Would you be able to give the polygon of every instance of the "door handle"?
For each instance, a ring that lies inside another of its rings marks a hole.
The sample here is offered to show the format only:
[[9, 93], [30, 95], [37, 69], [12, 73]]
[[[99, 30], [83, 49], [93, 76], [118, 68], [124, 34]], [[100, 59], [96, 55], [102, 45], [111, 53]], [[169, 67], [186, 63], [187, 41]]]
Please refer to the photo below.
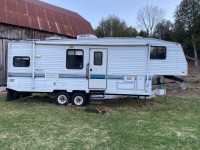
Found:
[[92, 71], [92, 69], [89, 70]]

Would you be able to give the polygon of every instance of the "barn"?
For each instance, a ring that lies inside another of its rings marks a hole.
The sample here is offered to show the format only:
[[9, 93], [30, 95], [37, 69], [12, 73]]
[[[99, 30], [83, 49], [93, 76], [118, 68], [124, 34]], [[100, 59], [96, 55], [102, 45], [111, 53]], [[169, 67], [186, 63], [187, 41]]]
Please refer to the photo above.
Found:
[[6, 83], [7, 61], [7, 54], [8, 42], [12, 41], [21, 40], [34, 39], [38, 39], [42, 40], [48, 37], [57, 36], [65, 38], [75, 38], [81, 34], [91, 34], [96, 35], [90, 23], [77, 13], [72, 11], [61, 8], [44, 2], [37, 0], [0, 0], [0, 83]]

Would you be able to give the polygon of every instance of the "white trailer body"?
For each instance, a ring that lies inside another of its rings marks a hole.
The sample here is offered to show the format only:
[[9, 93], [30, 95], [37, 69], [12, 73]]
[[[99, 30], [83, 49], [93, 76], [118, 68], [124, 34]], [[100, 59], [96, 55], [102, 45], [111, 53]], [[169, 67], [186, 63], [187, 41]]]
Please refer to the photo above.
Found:
[[86, 39], [81, 39], [54, 40], [38, 41], [25, 41], [9, 43], [8, 58], [7, 88], [14, 91], [21, 92], [42, 92], [51, 93], [57, 91], [65, 91], [69, 93], [80, 91], [88, 94], [92, 92], [102, 92], [109, 95], [140, 95], [147, 96], [152, 94], [152, 78], [156, 75], [162, 75], [187, 76], [187, 62], [180, 44], [176, 43], [153, 39], [139, 38], [102, 38]]

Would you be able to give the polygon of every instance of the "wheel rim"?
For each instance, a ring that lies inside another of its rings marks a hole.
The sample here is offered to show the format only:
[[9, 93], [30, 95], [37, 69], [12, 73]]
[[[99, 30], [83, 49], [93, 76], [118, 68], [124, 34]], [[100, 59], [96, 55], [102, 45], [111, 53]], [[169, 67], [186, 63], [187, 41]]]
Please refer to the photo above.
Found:
[[82, 105], [84, 100], [83, 99], [81, 96], [76, 96], [74, 99], [75, 106], [76, 105]]
[[59, 104], [65, 104], [67, 101], [67, 97], [64, 95], [59, 95], [57, 99]]

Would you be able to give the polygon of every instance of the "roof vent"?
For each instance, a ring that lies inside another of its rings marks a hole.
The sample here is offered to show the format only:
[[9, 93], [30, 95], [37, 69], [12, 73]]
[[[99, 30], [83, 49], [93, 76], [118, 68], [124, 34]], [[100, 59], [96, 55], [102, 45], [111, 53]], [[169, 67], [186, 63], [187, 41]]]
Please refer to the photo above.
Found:
[[98, 38], [94, 35], [89, 34], [85, 34], [83, 35], [77, 35], [77, 39], [95, 39]]
[[61, 40], [61, 37], [52, 36], [54, 37], [50, 37], [44, 38], [47, 40]]
[[142, 39], [144, 37], [140, 36], [136, 36], [137, 39]]

